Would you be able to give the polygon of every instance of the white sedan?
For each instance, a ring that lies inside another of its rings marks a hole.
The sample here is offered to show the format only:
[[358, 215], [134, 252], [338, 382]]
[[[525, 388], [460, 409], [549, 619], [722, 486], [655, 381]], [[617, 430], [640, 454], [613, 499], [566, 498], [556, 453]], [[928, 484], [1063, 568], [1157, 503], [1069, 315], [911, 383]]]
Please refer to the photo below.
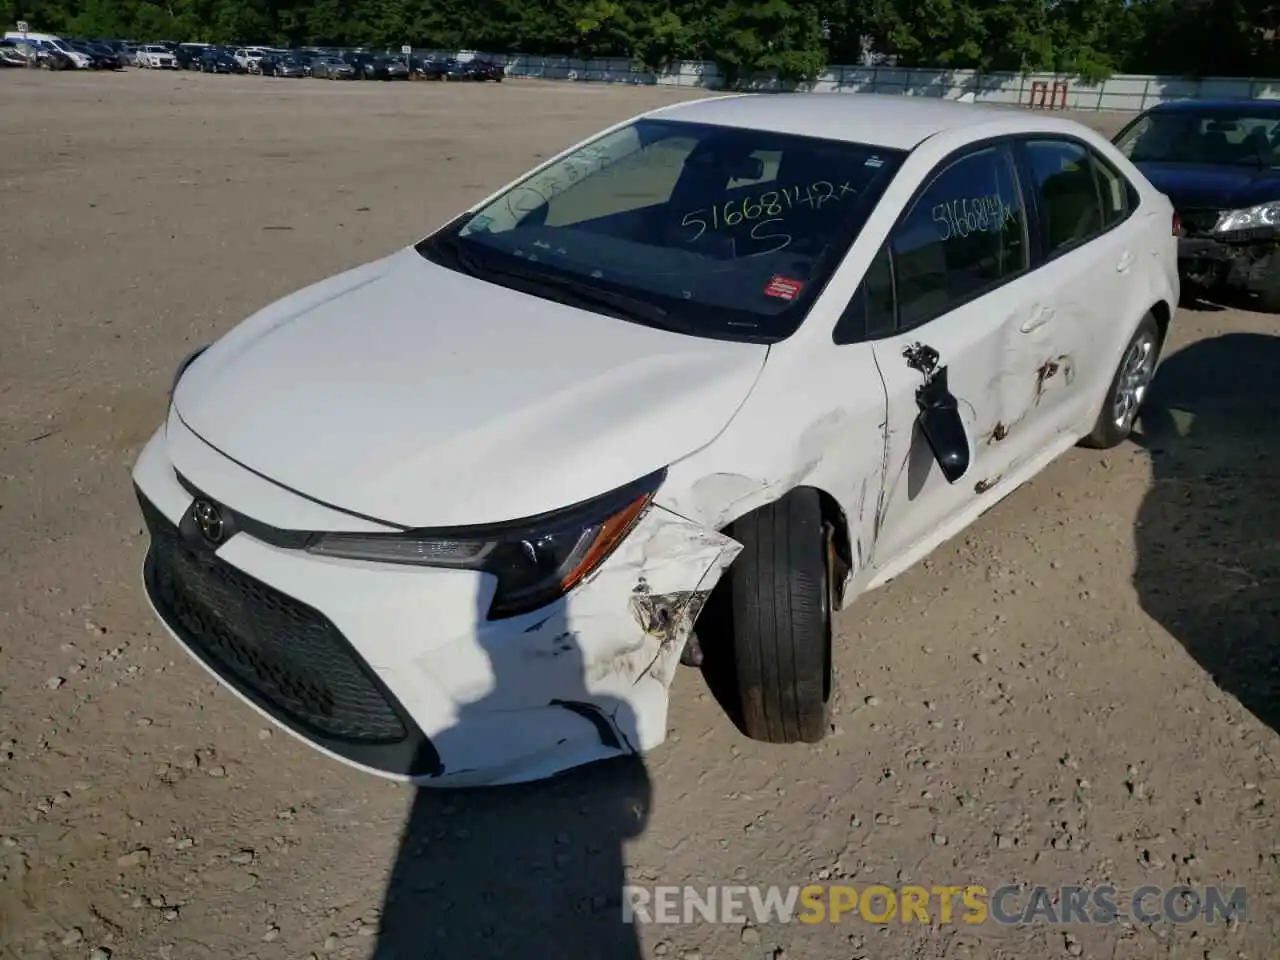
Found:
[[149, 69], [177, 69], [176, 57], [168, 48], [158, 45], [146, 45], [138, 49], [135, 55], [135, 64], [139, 67]]
[[[142, 452], [133, 476], [151, 538], [143, 578], [154, 611], [186, 650], [249, 704], [328, 755], [378, 774], [435, 786], [530, 781], [593, 760], [653, 749], [667, 736], [668, 694], [678, 663], [714, 654], [735, 666], [746, 733], [773, 742], [816, 742], [830, 726], [832, 613], [921, 559], [1076, 443], [1110, 448], [1130, 435], [1179, 297], [1172, 206], [1105, 138], [1064, 119], [935, 100], [857, 95], [724, 96], [661, 108], [618, 124], [546, 162], [410, 247], [302, 290], [264, 308], [178, 368], [167, 419]], [[727, 625], [693, 635], [709, 597]]]

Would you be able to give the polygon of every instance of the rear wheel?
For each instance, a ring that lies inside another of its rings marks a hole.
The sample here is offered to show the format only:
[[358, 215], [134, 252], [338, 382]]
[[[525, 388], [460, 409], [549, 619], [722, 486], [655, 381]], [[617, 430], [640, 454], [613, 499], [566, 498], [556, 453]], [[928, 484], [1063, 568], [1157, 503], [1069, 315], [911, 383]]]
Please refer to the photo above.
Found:
[[733, 523], [730, 535], [744, 546], [729, 572], [732, 611], [734, 660], [744, 730], [751, 738], [773, 743], [816, 742], [824, 737], [829, 725], [833, 690], [831, 621], [839, 567], [833, 527], [825, 521], [818, 491], [803, 487]]
[[1127, 346], [1107, 392], [1102, 408], [1092, 430], [1080, 443], [1084, 446], [1097, 449], [1107, 449], [1117, 446], [1129, 437], [1154, 375], [1161, 346], [1160, 330], [1153, 315], [1149, 314], [1144, 317]]

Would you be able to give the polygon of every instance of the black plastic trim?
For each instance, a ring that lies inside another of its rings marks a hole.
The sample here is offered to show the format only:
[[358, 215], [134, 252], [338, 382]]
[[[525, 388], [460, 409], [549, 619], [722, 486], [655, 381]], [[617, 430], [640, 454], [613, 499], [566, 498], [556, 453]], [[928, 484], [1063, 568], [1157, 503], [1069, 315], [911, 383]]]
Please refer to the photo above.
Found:
[[411, 529], [402, 524], [360, 513], [322, 500], [287, 485], [262, 473], [230, 455], [209, 441], [183, 419], [181, 412], [175, 408], [175, 414], [184, 427], [211, 449], [228, 460], [257, 477], [317, 505], [369, 522], [393, 528], [401, 531]]
[[[303, 549], [314, 535], [309, 531], [288, 530], [265, 524], [229, 507], [203, 491], [175, 469], [175, 476], [179, 483], [193, 498], [206, 500], [216, 505], [223, 518], [224, 530], [223, 543], [237, 533], [243, 533], [270, 545], [290, 549]], [[182, 520], [192, 523], [192, 531], [198, 536], [188, 509]], [[180, 524], [180, 530], [185, 536], [187, 532]]]
[[[178, 619], [166, 609], [155, 583], [154, 550], [149, 549], [144, 562], [144, 585], [152, 605], [169, 628], [188, 650], [226, 684], [248, 699], [280, 724], [317, 746], [357, 764], [398, 776], [419, 777], [424, 776], [437, 777], [444, 773], [444, 767], [435, 747], [410, 716], [401, 703], [347, 640], [349, 654], [396, 715], [406, 732], [404, 739], [388, 743], [357, 743], [320, 734], [282, 713], [250, 686], [243, 684], [216, 659], [204, 653], [199, 644], [194, 642]], [[178, 526], [192, 549], [200, 550], [185, 534], [194, 524], [189, 506]], [[203, 561], [214, 565], [225, 564], [211, 546], [205, 545]], [[140, 502], [160, 510], [135, 486], [135, 492]], [[318, 611], [308, 608], [318, 618], [328, 620]], [[237, 575], [251, 579], [243, 570], [237, 569]], [[295, 598], [290, 598], [301, 607], [308, 606]], [[262, 584], [270, 590], [279, 589]]]
[[608, 517], [632, 503], [644, 494], [655, 494], [665, 480], [668, 471], [665, 466], [649, 474], [604, 494], [544, 513], [516, 519], [485, 524], [438, 527], [406, 528], [404, 534], [369, 534], [373, 536], [420, 538], [424, 536], [497, 539], [512, 533], [527, 533], [531, 530], [582, 522], [586, 525]]
[[606, 719], [598, 708], [591, 704], [574, 701], [552, 700], [549, 705], [562, 708], [583, 717], [593, 724], [603, 744], [607, 747], [620, 750], [624, 747], [613, 725]]

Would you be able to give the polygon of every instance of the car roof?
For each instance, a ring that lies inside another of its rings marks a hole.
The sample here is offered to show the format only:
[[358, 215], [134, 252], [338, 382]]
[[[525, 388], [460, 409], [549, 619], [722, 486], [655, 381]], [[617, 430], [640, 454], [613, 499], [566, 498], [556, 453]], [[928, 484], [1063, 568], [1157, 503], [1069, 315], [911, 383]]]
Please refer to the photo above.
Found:
[[1275, 115], [1280, 117], [1280, 100], [1272, 100], [1245, 98], [1220, 98], [1218, 99], [1189, 99], [1166, 101], [1149, 108], [1148, 113], [1191, 113], [1247, 109], [1261, 116]]
[[987, 121], [1008, 120], [1019, 115], [1009, 108], [928, 97], [916, 97], [890, 94], [762, 93], [708, 98], [659, 108], [648, 115], [679, 120], [853, 141], [894, 149], [910, 149], [934, 134]]

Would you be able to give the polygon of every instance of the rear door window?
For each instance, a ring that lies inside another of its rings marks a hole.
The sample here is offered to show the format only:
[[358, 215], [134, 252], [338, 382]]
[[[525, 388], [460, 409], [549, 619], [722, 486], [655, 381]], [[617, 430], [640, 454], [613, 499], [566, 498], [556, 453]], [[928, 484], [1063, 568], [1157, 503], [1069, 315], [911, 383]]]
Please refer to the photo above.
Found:
[[1102, 232], [1105, 221], [1091, 153], [1085, 146], [1072, 140], [1037, 139], [1024, 142], [1037, 200], [1045, 255], [1049, 257], [1083, 243]]
[[1136, 192], [1127, 179], [1098, 156], [1091, 152], [1098, 191], [1100, 196], [1103, 227], [1110, 227], [1126, 218], [1132, 209], [1132, 202]]

